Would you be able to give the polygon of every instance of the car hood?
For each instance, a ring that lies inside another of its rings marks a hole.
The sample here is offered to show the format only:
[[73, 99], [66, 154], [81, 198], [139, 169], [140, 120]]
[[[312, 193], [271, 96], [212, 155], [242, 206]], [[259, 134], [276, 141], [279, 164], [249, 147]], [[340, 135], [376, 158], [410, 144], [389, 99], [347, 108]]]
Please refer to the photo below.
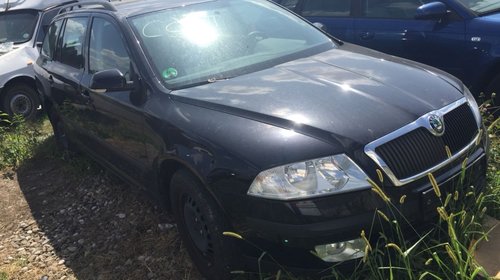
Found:
[[173, 91], [174, 99], [248, 118], [293, 130], [328, 142], [343, 143], [344, 148], [366, 144], [415, 120], [422, 115], [445, 106], [463, 97], [459, 89], [462, 85], [450, 77], [439, 74], [422, 65], [355, 46], [346, 44], [346, 46], [309, 57], [282, 64], [265, 70], [197, 87]]

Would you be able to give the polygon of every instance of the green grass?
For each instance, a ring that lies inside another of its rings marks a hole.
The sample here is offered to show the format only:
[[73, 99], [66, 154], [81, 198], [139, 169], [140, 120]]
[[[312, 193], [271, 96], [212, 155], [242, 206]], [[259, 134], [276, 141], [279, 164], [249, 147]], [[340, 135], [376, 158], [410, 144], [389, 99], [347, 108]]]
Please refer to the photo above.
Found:
[[7, 273], [2, 271], [0, 271], [0, 280], [8, 280], [9, 278]]
[[490, 123], [488, 130], [490, 141], [490, 152], [488, 172], [488, 184], [486, 192], [486, 201], [488, 209], [487, 213], [491, 216], [500, 219], [500, 118], [497, 118], [495, 122]]
[[44, 139], [48, 137], [50, 134], [48, 127], [48, 121], [44, 119], [40, 119], [35, 122], [26, 122], [20, 117], [9, 118], [7, 114], [0, 112], [0, 169], [8, 167], [17, 168], [25, 160], [32, 157], [33, 153]]

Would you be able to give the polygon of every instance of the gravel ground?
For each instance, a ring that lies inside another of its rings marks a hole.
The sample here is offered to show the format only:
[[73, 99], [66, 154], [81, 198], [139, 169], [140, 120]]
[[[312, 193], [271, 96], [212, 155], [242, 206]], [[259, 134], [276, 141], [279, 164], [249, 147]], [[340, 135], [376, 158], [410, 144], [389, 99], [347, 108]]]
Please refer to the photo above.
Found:
[[15, 279], [202, 279], [193, 266], [178, 236], [178, 232], [171, 216], [153, 205], [143, 193], [115, 179], [84, 158], [78, 158], [70, 162], [51, 156], [35, 155], [34, 159], [15, 171], [0, 171], [0, 280]]

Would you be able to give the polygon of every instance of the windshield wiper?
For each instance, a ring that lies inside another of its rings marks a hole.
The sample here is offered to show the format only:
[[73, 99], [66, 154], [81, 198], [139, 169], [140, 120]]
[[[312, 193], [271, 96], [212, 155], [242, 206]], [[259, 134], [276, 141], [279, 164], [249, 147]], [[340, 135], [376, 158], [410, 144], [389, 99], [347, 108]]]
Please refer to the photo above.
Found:
[[169, 89], [173, 90], [177, 90], [194, 87], [209, 84], [214, 83], [220, 81], [228, 80], [234, 77], [213, 77], [206, 80], [203, 80], [196, 82], [179, 86], [174, 86]]
[[212, 77], [208, 79], [207, 82], [210, 83], [214, 83], [218, 81], [221, 81], [230, 79], [233, 77]]

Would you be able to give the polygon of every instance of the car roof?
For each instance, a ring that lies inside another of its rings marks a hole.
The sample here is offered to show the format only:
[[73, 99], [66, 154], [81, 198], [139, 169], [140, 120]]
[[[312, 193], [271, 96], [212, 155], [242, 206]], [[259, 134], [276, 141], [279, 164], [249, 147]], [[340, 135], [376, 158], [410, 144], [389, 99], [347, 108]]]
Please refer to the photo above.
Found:
[[[195, 4], [207, 2], [213, 2], [219, 0], [114, 0], [116, 1], [111, 1], [116, 10], [111, 12], [116, 14], [117, 16], [122, 18], [135, 15], [161, 10], [168, 9]], [[84, 6], [79, 9], [72, 10], [68, 12], [74, 13], [93, 11], [106, 11], [106, 8], [97, 8], [94, 1], [90, 1], [90, 8]], [[108, 2], [106, 1], [97, 1], [98, 2]], [[79, 1], [84, 3], [86, 1]]]
[[0, 0], [0, 12], [15, 10], [29, 9], [42, 11], [53, 7], [62, 5], [78, 1], [74, 0]]
[[128, 16], [132, 15], [145, 13], [158, 10], [170, 9], [172, 8], [206, 2], [214, 1], [216, 0], [122, 0], [122, 1], [114, 3], [118, 11], [121, 16]]

